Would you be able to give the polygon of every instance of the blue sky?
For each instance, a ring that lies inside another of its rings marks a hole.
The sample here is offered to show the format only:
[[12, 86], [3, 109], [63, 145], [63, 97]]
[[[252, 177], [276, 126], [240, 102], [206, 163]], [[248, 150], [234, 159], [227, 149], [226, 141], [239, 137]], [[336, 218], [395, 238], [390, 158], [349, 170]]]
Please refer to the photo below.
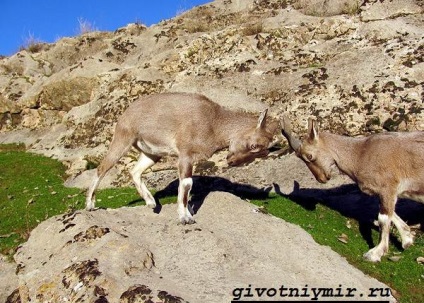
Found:
[[102, 31], [113, 31], [130, 23], [139, 22], [149, 26], [174, 16], [195, 6], [211, 2], [211, 0], [98, 0], [0, 0], [0, 55], [12, 55], [31, 38], [50, 43], [54, 42], [63, 37], [79, 35], [79, 20], [88, 22], [95, 28]]

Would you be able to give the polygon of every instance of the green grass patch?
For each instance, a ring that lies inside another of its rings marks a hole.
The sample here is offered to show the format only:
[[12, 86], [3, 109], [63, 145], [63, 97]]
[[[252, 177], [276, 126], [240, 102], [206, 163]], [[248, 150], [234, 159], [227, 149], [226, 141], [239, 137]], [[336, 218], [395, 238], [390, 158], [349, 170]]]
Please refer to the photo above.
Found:
[[[73, 188], [67, 188], [63, 186], [65, 168], [59, 161], [23, 151], [21, 146], [6, 146], [0, 145], [0, 252], [11, 256], [18, 245], [27, 239], [31, 230], [40, 222], [52, 216], [84, 208], [85, 204], [85, 191]], [[424, 302], [424, 266], [417, 263], [416, 258], [424, 255], [424, 237], [422, 233], [416, 234], [415, 245], [404, 251], [391, 243], [390, 254], [383, 258], [383, 262], [375, 264], [364, 261], [362, 256], [369, 248], [361, 233], [357, 222], [321, 204], [317, 204], [314, 210], [307, 209], [290, 200], [273, 193], [268, 198], [261, 200], [255, 200], [251, 201], [265, 212], [300, 226], [308, 232], [320, 244], [329, 246], [335, 251], [346, 258], [353, 265], [369, 275], [388, 285], [396, 291], [401, 303], [413, 303]], [[144, 204], [135, 189], [131, 188], [107, 189], [97, 191], [97, 201], [96, 206], [106, 208], [116, 208], [124, 206], [134, 206]], [[176, 201], [176, 196], [165, 196], [160, 199], [161, 204], [172, 203]], [[371, 233], [374, 244], [378, 243], [379, 231], [375, 228]], [[393, 255], [401, 258], [395, 262], [388, 259]]]
[[[59, 161], [38, 155], [21, 151], [21, 146], [11, 145], [0, 145], [0, 252], [12, 256], [18, 245], [26, 241], [32, 229], [36, 227], [40, 222], [52, 216], [85, 208], [85, 192], [79, 189], [64, 187], [63, 183], [65, 178], [65, 168]], [[145, 204], [134, 188], [114, 188], [100, 190], [96, 193], [97, 198], [96, 207], [105, 208], [116, 208], [124, 206], [135, 206]], [[162, 204], [170, 203], [175, 197], [166, 197], [160, 200]]]
[[10, 150], [5, 152], [0, 152], [0, 251], [3, 253], [13, 253], [16, 246], [26, 240], [31, 230], [40, 222], [51, 216], [65, 212], [69, 209], [75, 208], [82, 201], [79, 189], [64, 188], [63, 184], [63, 180], [65, 168], [60, 162], [44, 157], [22, 151], [13, 151]]

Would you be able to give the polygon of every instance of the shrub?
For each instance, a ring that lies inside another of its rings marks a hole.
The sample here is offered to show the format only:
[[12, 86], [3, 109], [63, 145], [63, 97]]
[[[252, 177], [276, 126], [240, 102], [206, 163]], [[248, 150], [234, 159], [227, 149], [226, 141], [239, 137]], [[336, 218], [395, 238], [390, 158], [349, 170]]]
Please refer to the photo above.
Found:
[[24, 45], [19, 48], [19, 51], [26, 50], [31, 53], [37, 53], [43, 50], [45, 45], [47, 44], [38, 38], [35, 37], [33, 33], [29, 33], [27, 37], [24, 40]]

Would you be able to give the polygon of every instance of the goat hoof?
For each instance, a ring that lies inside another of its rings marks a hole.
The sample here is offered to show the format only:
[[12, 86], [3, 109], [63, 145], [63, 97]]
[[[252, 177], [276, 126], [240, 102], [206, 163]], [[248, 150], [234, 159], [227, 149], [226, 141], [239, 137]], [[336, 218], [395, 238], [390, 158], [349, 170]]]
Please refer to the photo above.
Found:
[[181, 217], [180, 222], [182, 225], [186, 225], [186, 224], [190, 225], [195, 223], [195, 220], [194, 219], [189, 217], [184, 217], [186, 218], [182, 218]]
[[410, 247], [411, 245], [412, 247], [413, 241], [412, 237], [411, 239], [407, 239], [409, 240], [403, 242], [402, 245], [402, 247], [404, 250]]
[[85, 205], [85, 210], [90, 211], [94, 210], [95, 208], [95, 200], [87, 199]]
[[381, 260], [381, 256], [376, 255], [371, 249], [370, 251], [369, 251], [363, 255], [363, 257], [366, 261], [373, 262], [373, 263], [380, 262]]
[[152, 209], [155, 209], [157, 205], [156, 204], [155, 202], [146, 202], [146, 206]]

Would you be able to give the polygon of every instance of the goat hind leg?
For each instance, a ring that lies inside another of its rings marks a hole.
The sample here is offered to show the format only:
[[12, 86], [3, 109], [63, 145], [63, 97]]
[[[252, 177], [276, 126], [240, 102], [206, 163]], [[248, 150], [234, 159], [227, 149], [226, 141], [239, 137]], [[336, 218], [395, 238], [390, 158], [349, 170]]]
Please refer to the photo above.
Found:
[[131, 137], [122, 134], [122, 131], [119, 131], [118, 126], [117, 126], [114, 137], [111, 143], [107, 153], [105, 157], [101, 162], [96, 171], [96, 174], [87, 192], [86, 197], [86, 210], [91, 210], [95, 209], [95, 192], [104, 176], [118, 161], [131, 147], [132, 143], [131, 141]]
[[143, 172], [150, 167], [156, 163], [159, 159], [159, 157], [153, 156], [148, 156], [142, 152], [141, 153], [138, 160], [136, 164], [131, 171], [132, 178], [137, 190], [140, 195], [145, 201], [147, 206], [151, 208], [156, 208], [156, 202], [154, 198], [150, 192], [147, 188], [141, 177]]
[[97, 172], [96, 170], [96, 175], [93, 180], [87, 192], [86, 197], [86, 210], [93, 210], [95, 207], [95, 191], [97, 188], [101, 180], [101, 177], [99, 177]]

